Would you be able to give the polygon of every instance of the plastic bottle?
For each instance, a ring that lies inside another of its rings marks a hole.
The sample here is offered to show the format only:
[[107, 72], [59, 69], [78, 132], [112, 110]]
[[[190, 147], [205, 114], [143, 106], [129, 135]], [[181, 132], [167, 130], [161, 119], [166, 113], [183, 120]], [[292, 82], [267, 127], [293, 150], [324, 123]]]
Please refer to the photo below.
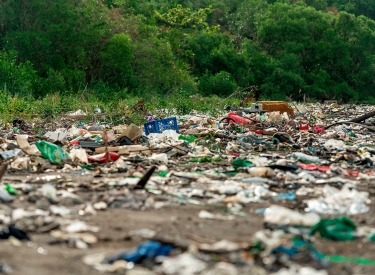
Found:
[[17, 195], [17, 190], [13, 187], [8, 184], [5, 184], [5, 189], [9, 194], [13, 195]]
[[23, 153], [22, 150], [15, 148], [17, 149], [5, 151], [4, 152], [0, 152], [0, 157], [4, 160], [6, 160], [12, 158], [16, 156], [22, 156]]
[[255, 123], [253, 121], [246, 118], [240, 116], [233, 112], [232, 112], [227, 115], [228, 118], [232, 118], [237, 124], [246, 125], [250, 125]]
[[42, 157], [47, 159], [51, 162], [53, 163], [62, 165], [64, 160], [66, 160], [70, 158], [69, 154], [66, 152], [60, 147], [52, 143], [45, 141], [37, 141], [36, 144], [37, 148], [38, 148], [42, 155]]
[[322, 160], [318, 157], [307, 155], [303, 153], [297, 152], [290, 154], [287, 156], [285, 157], [288, 158], [297, 159], [299, 161], [303, 163], [320, 163]]
[[120, 158], [120, 155], [118, 153], [112, 152], [108, 152], [104, 153], [96, 155], [87, 158], [91, 162], [93, 162], [103, 163], [115, 161]]

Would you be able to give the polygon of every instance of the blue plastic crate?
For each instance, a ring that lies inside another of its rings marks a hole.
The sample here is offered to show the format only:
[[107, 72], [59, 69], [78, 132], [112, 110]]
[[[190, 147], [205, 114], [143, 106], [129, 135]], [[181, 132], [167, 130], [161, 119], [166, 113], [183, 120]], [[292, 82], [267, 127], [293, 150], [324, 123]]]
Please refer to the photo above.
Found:
[[144, 128], [146, 135], [149, 135], [151, 133], [161, 133], [166, 130], [175, 130], [178, 134], [179, 132], [179, 130], [177, 121], [176, 117], [173, 117], [169, 118], [163, 119], [152, 121], [153, 122], [148, 122], [144, 124]]

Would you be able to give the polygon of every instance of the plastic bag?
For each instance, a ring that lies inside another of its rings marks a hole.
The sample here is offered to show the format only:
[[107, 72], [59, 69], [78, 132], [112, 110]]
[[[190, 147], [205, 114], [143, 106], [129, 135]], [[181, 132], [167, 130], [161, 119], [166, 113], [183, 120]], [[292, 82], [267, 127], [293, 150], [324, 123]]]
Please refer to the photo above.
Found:
[[321, 219], [319, 223], [312, 227], [311, 236], [318, 232], [320, 235], [322, 237], [329, 240], [342, 241], [352, 240], [356, 238], [353, 235], [353, 233], [356, 229], [356, 225], [349, 218], [344, 216], [345, 217], [341, 217], [333, 219]]

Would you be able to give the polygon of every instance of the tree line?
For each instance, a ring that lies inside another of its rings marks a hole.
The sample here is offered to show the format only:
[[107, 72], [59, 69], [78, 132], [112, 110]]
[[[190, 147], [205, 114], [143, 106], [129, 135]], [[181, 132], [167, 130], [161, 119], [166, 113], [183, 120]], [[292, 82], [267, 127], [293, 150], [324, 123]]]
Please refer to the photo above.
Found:
[[344, 102], [354, 102], [375, 103], [375, 97], [373, 93], [375, 69], [375, 4], [371, 1], [325, 0], [290, 1], [286, 0], [118, 0], [2, 0], [0, 4], [0, 90], [26, 97], [39, 98], [51, 93], [74, 93], [85, 90], [102, 100], [111, 100], [113, 94], [124, 98], [129, 94], [141, 95], [147, 93], [166, 96], [178, 92], [194, 94], [227, 96], [235, 91], [254, 85], [259, 88], [261, 99], [284, 99], [289, 95], [295, 100], [306, 98], [310, 100], [335, 99]]

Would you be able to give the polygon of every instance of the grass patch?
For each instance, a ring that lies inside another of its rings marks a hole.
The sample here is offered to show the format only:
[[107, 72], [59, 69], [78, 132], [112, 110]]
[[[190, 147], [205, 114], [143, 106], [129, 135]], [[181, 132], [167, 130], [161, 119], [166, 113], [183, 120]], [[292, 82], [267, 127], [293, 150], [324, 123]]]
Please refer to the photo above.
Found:
[[216, 96], [205, 97], [200, 95], [192, 95], [182, 92], [175, 92], [165, 96], [147, 93], [143, 96], [131, 94], [128, 94], [122, 98], [111, 101], [110, 99], [105, 101], [100, 100], [92, 93], [83, 91], [74, 95], [57, 93], [48, 95], [40, 99], [27, 98], [27, 97], [12, 96], [8, 93], [0, 90], [0, 125], [4, 126], [15, 119], [21, 119], [38, 124], [45, 122], [52, 122], [63, 119], [61, 115], [79, 110], [83, 110], [88, 116], [83, 120], [88, 123], [98, 123], [113, 126], [131, 122], [140, 125], [147, 122], [147, 116], [152, 115], [156, 119], [164, 118], [177, 115], [185, 115], [194, 112], [206, 114], [212, 116], [225, 116], [224, 105], [238, 106], [239, 102], [239, 98], [232, 98], [224, 102], [223, 99]]

